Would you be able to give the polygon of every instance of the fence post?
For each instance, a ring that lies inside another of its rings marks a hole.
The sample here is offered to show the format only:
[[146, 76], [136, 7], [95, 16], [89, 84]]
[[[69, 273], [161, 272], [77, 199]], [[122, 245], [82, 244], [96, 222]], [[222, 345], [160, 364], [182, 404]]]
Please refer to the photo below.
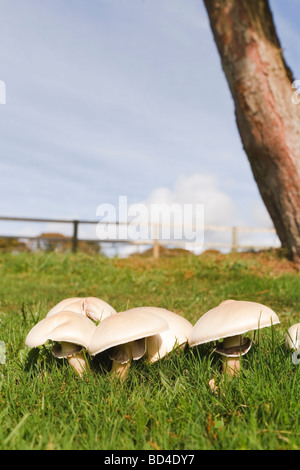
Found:
[[159, 226], [156, 224], [155, 223], [154, 230], [153, 248], [153, 258], [157, 259], [158, 257], [159, 259]]
[[234, 252], [236, 252], [238, 249], [237, 232], [237, 228], [238, 227], [234, 226], [232, 228], [232, 247], [231, 251]]
[[79, 222], [78, 220], [74, 220], [73, 223], [73, 229], [72, 246], [72, 252], [75, 253], [77, 252], [78, 234], [78, 226]]

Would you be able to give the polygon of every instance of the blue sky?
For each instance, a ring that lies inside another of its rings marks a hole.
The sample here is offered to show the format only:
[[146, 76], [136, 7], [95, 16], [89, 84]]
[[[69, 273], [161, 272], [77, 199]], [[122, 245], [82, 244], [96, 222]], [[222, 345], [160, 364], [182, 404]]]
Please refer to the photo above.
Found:
[[[202, 0], [1, 0], [0, 57], [0, 79], [6, 83], [6, 105], [0, 105], [0, 197], [0, 215], [14, 216], [95, 219], [98, 205], [102, 203], [118, 204], [119, 195], [126, 195], [130, 204], [154, 200], [203, 203], [208, 207], [205, 216], [208, 223], [268, 226], [270, 222], [262, 203], [237, 131], [232, 100], [222, 69]], [[300, 3], [295, 0], [270, 0], [276, 25], [286, 58], [296, 78], [300, 79], [300, 35], [297, 21], [300, 16]], [[13, 226], [1, 224], [0, 233], [10, 233]], [[30, 235], [30, 229], [27, 225], [21, 229]]]

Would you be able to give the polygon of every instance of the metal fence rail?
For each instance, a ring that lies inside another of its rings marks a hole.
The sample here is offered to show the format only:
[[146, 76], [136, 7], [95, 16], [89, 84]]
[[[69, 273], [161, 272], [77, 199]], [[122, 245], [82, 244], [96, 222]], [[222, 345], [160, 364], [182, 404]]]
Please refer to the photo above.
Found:
[[[96, 238], [94, 239], [78, 237], [78, 228], [80, 224], [88, 224], [97, 225], [102, 224], [107, 226], [111, 225], [113, 226], [130, 225], [126, 222], [105, 222], [90, 220], [38, 218], [14, 217], [0, 216], [0, 221], [32, 222], [43, 223], [53, 223], [70, 224], [73, 226], [72, 237], [63, 236], [63, 238], [52, 236], [32, 236], [24, 234], [22, 235], [0, 235], [0, 239], [37, 240], [50, 241], [64, 243], [71, 242], [72, 246], [72, 250], [75, 254], [78, 250], [78, 242], [84, 242], [120, 244], [141, 245], [151, 245], [153, 248], [153, 257], [159, 257], [159, 247], [163, 245], [170, 245], [196, 248], [198, 243], [194, 242], [167, 240], [161, 240], [158, 235], [146, 240], [114, 239], [109, 240]], [[204, 225], [204, 231], [219, 231], [231, 233], [231, 243], [215, 242], [203, 243], [201, 246], [213, 248], [225, 248], [234, 251], [249, 249], [257, 249], [268, 248], [268, 246], [251, 244], [245, 245], [239, 243], [238, 238], [238, 234], [247, 232], [252, 233], [269, 233], [276, 234], [275, 228], [266, 228], [244, 227], [217, 225]], [[162, 226], [162, 224], [156, 224], [156, 227]], [[155, 233], [159, 233], [156, 229]]]

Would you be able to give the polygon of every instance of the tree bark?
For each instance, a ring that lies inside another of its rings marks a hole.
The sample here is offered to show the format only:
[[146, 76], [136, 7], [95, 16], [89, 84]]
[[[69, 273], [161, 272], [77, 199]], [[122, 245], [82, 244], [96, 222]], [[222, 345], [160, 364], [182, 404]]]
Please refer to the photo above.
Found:
[[300, 105], [292, 102], [292, 96], [295, 91], [292, 87], [293, 76], [284, 59], [269, 5], [267, 0], [204, 0], [214, 37], [221, 59], [223, 69], [234, 101], [236, 120], [241, 139], [262, 198], [273, 222], [282, 245], [300, 267]]

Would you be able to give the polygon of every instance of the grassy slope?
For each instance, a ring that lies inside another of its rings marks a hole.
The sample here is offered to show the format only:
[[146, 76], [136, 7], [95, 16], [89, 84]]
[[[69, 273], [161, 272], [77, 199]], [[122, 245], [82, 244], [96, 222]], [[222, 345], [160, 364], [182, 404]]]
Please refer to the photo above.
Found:
[[[6, 343], [6, 364], [0, 365], [0, 449], [190, 449], [300, 449], [300, 366], [292, 363], [291, 354], [284, 349], [284, 334], [289, 325], [300, 321], [300, 276], [289, 263], [270, 253], [258, 256], [207, 254], [200, 257], [184, 256], [154, 260], [148, 258], [112, 259], [82, 255], [36, 254], [6, 255], [0, 256], [0, 339]], [[125, 387], [112, 382], [100, 361], [96, 359], [92, 365], [94, 372], [85, 380], [77, 379], [66, 363], [55, 360], [47, 348], [29, 351], [23, 346], [26, 334], [36, 322], [43, 318], [49, 309], [63, 298], [73, 296], [96, 296], [109, 302], [119, 311], [142, 305], [152, 305], [164, 307], [183, 315], [193, 323], [206, 311], [227, 298], [256, 301], [268, 305], [278, 313], [281, 323], [272, 329], [264, 329], [255, 338], [255, 344], [243, 362], [243, 371], [239, 378], [224, 380], [220, 374], [220, 360], [212, 352], [211, 344], [180, 353], [175, 353], [151, 366], [141, 361], [133, 365]], [[215, 394], [211, 392], [207, 382], [214, 376], [219, 389]]]

